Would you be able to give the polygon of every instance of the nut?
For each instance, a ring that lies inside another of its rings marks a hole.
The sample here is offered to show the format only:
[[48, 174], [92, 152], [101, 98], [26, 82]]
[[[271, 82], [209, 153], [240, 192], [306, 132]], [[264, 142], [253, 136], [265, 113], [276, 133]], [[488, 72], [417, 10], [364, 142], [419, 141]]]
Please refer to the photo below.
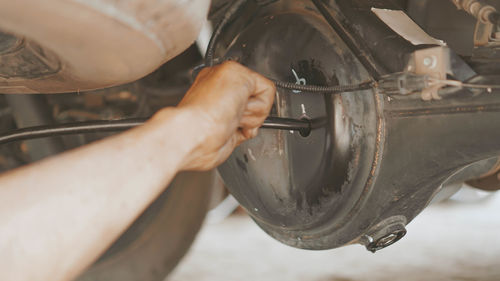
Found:
[[437, 64], [437, 60], [435, 56], [427, 56], [429, 57], [425, 57], [423, 61], [423, 65], [428, 68], [435, 68]]

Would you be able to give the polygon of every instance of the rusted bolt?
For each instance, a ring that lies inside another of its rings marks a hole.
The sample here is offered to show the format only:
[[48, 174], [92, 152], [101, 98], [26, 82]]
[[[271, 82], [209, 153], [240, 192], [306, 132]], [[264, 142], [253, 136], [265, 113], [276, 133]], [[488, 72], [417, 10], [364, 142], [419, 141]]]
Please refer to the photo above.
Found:
[[402, 216], [395, 216], [384, 220], [372, 228], [369, 234], [362, 236], [361, 243], [365, 245], [367, 249], [372, 252], [376, 252], [393, 244], [402, 238], [406, 233], [405, 225], [406, 219]]

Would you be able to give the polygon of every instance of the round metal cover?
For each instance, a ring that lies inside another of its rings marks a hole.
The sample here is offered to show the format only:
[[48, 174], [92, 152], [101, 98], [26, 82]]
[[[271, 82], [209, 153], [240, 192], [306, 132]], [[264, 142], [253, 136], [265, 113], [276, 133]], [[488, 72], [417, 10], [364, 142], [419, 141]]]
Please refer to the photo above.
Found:
[[[259, 136], [241, 145], [219, 169], [228, 189], [263, 229], [281, 242], [300, 248], [317, 249], [335, 248], [356, 238], [338, 232], [349, 220], [349, 215], [357, 209], [364, 199], [375, 154], [374, 147], [376, 136], [375, 98], [371, 91], [335, 95], [300, 92], [278, 89], [271, 115], [295, 118], [307, 118], [323, 123], [323, 127], [313, 130], [308, 137], [292, 131], [282, 131], [261, 129]], [[357, 83], [367, 80], [368, 76], [352, 54], [323, 18], [314, 12], [302, 11], [282, 12], [257, 19], [240, 34], [230, 47], [227, 56], [269, 77], [299, 84], [332, 85]]]

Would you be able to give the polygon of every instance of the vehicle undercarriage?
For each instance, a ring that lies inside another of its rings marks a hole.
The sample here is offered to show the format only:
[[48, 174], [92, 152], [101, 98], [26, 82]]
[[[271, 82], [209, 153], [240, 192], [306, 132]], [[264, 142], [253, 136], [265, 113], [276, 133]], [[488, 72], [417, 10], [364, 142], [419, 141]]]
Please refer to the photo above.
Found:
[[[209, 18], [214, 25], [215, 34], [206, 56], [203, 48], [195, 44], [169, 62], [163, 64], [168, 58], [155, 53], [149, 56], [137, 50], [143, 47], [139, 41], [134, 43], [135, 58], [121, 61], [131, 67], [142, 66], [136, 73], [113, 69], [103, 63], [98, 68], [102, 73], [77, 71], [79, 59], [60, 59], [72, 56], [61, 48], [52, 48], [22, 29], [17, 33], [5, 32], [0, 39], [0, 91], [19, 94], [1, 96], [1, 141], [21, 129], [33, 133], [43, 125], [47, 128], [69, 123], [136, 119], [147, 118], [162, 107], [175, 105], [182, 97], [198, 71], [205, 66], [227, 60], [234, 60], [276, 81], [278, 88], [271, 116], [308, 124], [308, 130], [272, 126], [262, 129], [258, 137], [241, 145], [217, 171], [226, 187], [259, 226], [278, 241], [294, 247], [316, 250], [330, 249], [357, 243], [374, 252], [395, 243], [406, 234], [406, 225], [437, 197], [453, 193], [456, 182], [492, 192], [500, 189], [500, 18], [500, 4], [495, 1], [456, 0], [410, 0], [406, 1], [358, 0], [212, 1]], [[172, 185], [80, 280], [137, 280], [160, 280], [172, 269], [188, 248], [200, 226], [210, 202], [215, 172], [180, 175]], [[50, 138], [36, 139], [24, 136], [23, 141], [5, 141], [1, 148], [1, 168], [5, 171], [110, 135], [97, 129], [94, 133], [74, 135], [50, 134]], [[59, 95], [22, 95], [18, 93], [54, 93], [67, 92]], [[12, 24], [0, 20], [0, 28], [15, 29]], [[199, 8], [194, 0], [186, 10]], [[90, 53], [98, 45], [84, 48]], [[84, 62], [86, 67], [101, 62]], [[143, 275], [128, 276], [134, 270]], [[107, 70], [114, 74], [103, 78]], [[160, 65], [156, 71], [141, 78]]]

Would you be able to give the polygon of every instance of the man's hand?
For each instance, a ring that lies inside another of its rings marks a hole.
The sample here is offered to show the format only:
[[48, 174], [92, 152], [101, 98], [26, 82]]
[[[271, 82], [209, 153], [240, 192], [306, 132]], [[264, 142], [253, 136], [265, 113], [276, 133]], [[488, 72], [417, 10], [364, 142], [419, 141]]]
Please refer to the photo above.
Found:
[[[217, 66], [202, 70], [194, 83], [177, 108], [180, 114], [188, 114], [186, 125], [195, 130], [197, 137], [197, 144], [188, 156], [182, 168], [184, 170], [208, 170], [217, 166], [227, 159], [236, 146], [247, 140], [256, 136], [259, 128], [269, 113], [273, 102], [276, 90], [274, 84], [269, 80], [235, 62], [229, 61]], [[163, 115], [161, 110], [153, 120], [161, 120]], [[167, 119], [169, 114], [165, 114]]]
[[273, 83], [236, 63], [229, 62], [203, 71], [178, 107], [163, 109], [144, 125], [126, 132], [30, 165], [0, 175], [0, 279], [16, 281], [47, 280], [64, 281], [72, 279], [100, 256], [111, 244], [165, 188], [180, 170], [205, 170], [213, 168], [225, 160], [239, 143], [254, 136], [270, 110], [275, 92]]

